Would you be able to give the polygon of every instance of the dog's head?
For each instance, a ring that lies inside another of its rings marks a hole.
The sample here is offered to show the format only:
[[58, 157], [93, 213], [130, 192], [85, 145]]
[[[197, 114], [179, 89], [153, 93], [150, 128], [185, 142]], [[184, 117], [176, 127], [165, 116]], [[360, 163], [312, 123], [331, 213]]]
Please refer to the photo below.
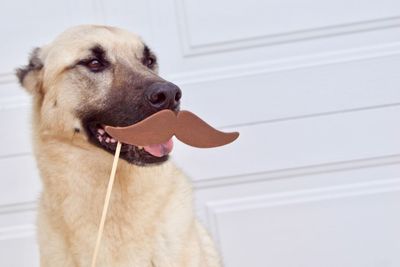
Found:
[[[34, 50], [30, 57], [29, 64], [17, 70], [17, 75], [22, 86], [32, 93], [35, 99], [35, 111], [40, 130], [42, 135], [56, 135], [61, 138], [80, 138], [110, 153], [114, 153], [116, 146], [116, 141], [107, 135], [102, 128], [106, 125], [115, 126], [127, 126], [135, 123], [163, 109], [179, 110], [181, 91], [177, 86], [158, 77], [158, 67], [156, 57], [138, 36], [121, 29], [111, 27], [86, 25], [72, 28], [63, 33], [50, 44]], [[141, 165], [164, 162], [168, 157], [172, 143], [159, 146], [165, 150], [154, 154], [154, 148], [149, 152], [139, 147], [123, 144], [121, 152], [121, 157], [131, 163]]]

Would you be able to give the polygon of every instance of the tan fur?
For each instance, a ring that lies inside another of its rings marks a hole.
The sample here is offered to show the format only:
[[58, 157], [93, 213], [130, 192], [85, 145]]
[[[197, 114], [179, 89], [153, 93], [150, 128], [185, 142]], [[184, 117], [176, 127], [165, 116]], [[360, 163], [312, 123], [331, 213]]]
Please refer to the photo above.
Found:
[[[141, 41], [137, 36], [120, 29], [100, 26], [79, 26], [66, 31], [52, 43], [42, 48], [38, 56], [43, 62], [44, 67], [27, 74], [22, 83], [32, 94], [34, 99], [33, 117], [34, 149], [43, 184], [43, 191], [40, 199], [38, 221], [38, 235], [40, 250], [41, 267], [85, 267], [90, 265], [113, 156], [88, 142], [87, 137], [83, 132], [77, 133], [73, 129], [82, 127], [75, 113], [77, 105], [90, 107], [94, 105], [101, 105], [105, 95], [100, 87], [98, 95], [89, 95], [81, 85], [82, 81], [67, 70], [75, 61], [85, 55], [92, 44], [99, 43], [115, 57], [111, 60], [130, 59], [125, 62], [135, 69], [136, 52], [144, 47]], [[170, 161], [156, 166], [139, 167], [120, 159], [98, 260], [98, 267], [189, 267], [194, 266], [215, 267], [220, 266], [219, 259], [213, 244], [207, 233], [195, 218], [192, 203], [192, 191], [187, 179]], [[103, 77], [103, 81], [107, 84], [107, 77]]]

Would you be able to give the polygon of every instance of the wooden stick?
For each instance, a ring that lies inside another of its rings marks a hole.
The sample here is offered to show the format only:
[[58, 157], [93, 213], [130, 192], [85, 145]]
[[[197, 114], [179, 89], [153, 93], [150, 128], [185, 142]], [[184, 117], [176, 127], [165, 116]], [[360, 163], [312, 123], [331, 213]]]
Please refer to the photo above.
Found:
[[107, 189], [106, 196], [103, 208], [102, 214], [98, 231], [97, 238], [94, 251], [92, 260], [91, 267], [95, 267], [96, 265], [97, 257], [102, 237], [107, 213], [111, 195], [112, 189], [114, 183], [116, 171], [118, 163], [121, 147], [121, 143], [118, 141], [115, 153], [111, 172]]

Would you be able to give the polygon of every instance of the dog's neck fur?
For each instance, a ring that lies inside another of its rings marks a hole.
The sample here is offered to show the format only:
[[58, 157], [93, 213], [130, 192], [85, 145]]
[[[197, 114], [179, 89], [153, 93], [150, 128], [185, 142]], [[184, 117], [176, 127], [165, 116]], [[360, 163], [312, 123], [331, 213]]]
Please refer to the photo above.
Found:
[[[44, 189], [49, 186], [63, 186], [62, 191], [66, 191], [64, 186], [71, 186], [71, 190], [78, 185], [76, 191], [83, 191], [88, 190], [98, 192], [104, 196], [105, 191], [111, 170], [113, 159], [113, 155], [72, 135], [70, 139], [53, 136], [39, 136], [37, 142], [35, 149], [39, 168], [43, 182]], [[174, 182], [175, 176], [182, 176], [172, 163], [168, 161], [160, 165], [141, 167], [131, 164], [122, 159], [119, 159], [116, 178], [115, 190], [127, 189], [131, 187], [134, 189], [131, 194], [139, 194], [145, 192], [153, 191], [158, 188], [163, 187]], [[85, 190], [84, 185], [89, 186]]]
[[[60, 112], [53, 110], [50, 116], [42, 113], [43, 99], [39, 96], [35, 96], [33, 103], [33, 125], [34, 151], [37, 157], [38, 165], [41, 172], [52, 169], [51, 175], [43, 173], [46, 177], [43, 181], [46, 187], [46, 179], [55, 176], [63, 175], [61, 170], [68, 169], [75, 173], [74, 179], [83, 175], [85, 170], [96, 170], [98, 177], [90, 179], [93, 183], [107, 182], [111, 169], [113, 158], [112, 154], [88, 142], [88, 140], [81, 126], [76, 128], [72, 125], [76, 124], [77, 119], [71, 114], [64, 111]], [[138, 180], [131, 177], [139, 177], [162, 170], [163, 174], [168, 176], [169, 172], [177, 172], [176, 168], [169, 161], [163, 164], [146, 167], [140, 167], [129, 163], [124, 160], [120, 159], [118, 165], [118, 170], [120, 179]], [[53, 163], [51, 166], [41, 164], [42, 159], [46, 159]], [[43, 119], [43, 117], [51, 117], [51, 119]], [[57, 170], [61, 171], [57, 175]], [[58, 124], [59, 121], [63, 123]]]
[[[104, 201], [108, 182], [113, 160], [113, 155], [88, 143], [81, 138], [74, 137], [70, 138], [42, 135], [36, 128], [35, 133], [36, 142], [35, 153], [43, 184], [43, 189], [39, 211], [39, 221], [40, 229], [63, 229], [54, 231], [62, 235], [67, 244], [71, 244], [70, 249], [82, 247], [93, 247]], [[123, 160], [119, 160], [116, 176], [106, 223], [102, 246], [107, 248], [107, 253], [100, 257], [119, 257], [133, 253], [123, 252], [121, 248], [139, 253], [144, 250], [140, 246], [150, 246], [158, 236], [148, 234], [163, 230], [165, 222], [169, 216], [174, 216], [166, 205], [176, 206], [180, 214], [186, 214], [187, 218], [194, 221], [191, 188], [185, 176], [169, 161], [157, 166], [141, 167], [133, 165]], [[86, 248], [84, 259], [90, 260], [92, 250]], [[138, 259], [149, 259], [153, 255], [138, 255]], [[141, 240], [128, 246], [129, 240]], [[87, 263], [75, 266], [90, 266], [88, 261]]]
[[[80, 205], [88, 206], [99, 212], [102, 207], [113, 160], [113, 155], [89, 143], [82, 132], [76, 134], [72, 128], [66, 133], [61, 134], [56, 131], [34, 127], [35, 145], [34, 149], [43, 185], [42, 201], [52, 206], [52, 212], [60, 210], [64, 202], [70, 199]], [[190, 187], [185, 176], [169, 161], [157, 166], [141, 167], [131, 164], [120, 158], [118, 165], [112, 198], [113, 209], [125, 208], [128, 204], [140, 206], [139, 200], [145, 198], [145, 202], [154, 201], [161, 196], [183, 188], [187, 191]], [[34, 115], [34, 125], [39, 125], [35, 120], [40, 117]], [[187, 202], [191, 206], [191, 198], [188, 196]], [[97, 220], [101, 216], [88, 216]], [[184, 195], [191, 196], [190, 192]], [[113, 216], [112, 210], [109, 216]]]

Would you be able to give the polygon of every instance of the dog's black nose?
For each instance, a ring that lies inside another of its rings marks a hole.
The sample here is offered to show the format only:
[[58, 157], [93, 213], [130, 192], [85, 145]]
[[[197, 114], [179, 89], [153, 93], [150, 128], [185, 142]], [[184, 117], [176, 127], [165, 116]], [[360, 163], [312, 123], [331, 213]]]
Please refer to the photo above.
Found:
[[178, 107], [181, 99], [182, 93], [179, 87], [172, 83], [168, 82], [156, 82], [149, 86], [146, 90], [146, 98], [150, 104], [152, 106], [158, 109], [174, 109]]

